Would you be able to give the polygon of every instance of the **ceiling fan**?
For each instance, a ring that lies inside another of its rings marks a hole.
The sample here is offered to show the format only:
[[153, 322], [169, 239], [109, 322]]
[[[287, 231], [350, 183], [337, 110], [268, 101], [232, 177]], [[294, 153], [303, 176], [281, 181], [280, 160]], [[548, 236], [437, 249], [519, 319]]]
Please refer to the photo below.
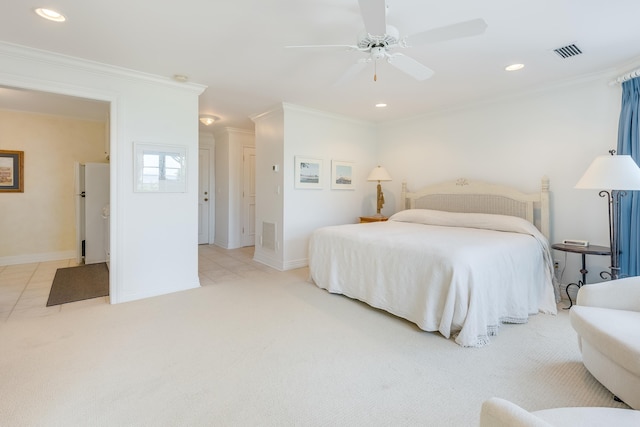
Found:
[[[286, 46], [290, 48], [346, 48], [370, 54], [367, 58], [362, 58], [349, 68], [336, 84], [344, 83], [352, 78], [373, 62], [375, 67], [379, 60], [385, 59], [391, 65], [419, 81], [426, 80], [433, 75], [434, 71], [410, 57], [398, 52], [392, 53], [395, 48], [405, 48], [417, 45], [479, 35], [486, 31], [487, 25], [483, 19], [475, 19], [445, 26], [402, 37], [401, 38], [398, 29], [386, 23], [387, 4], [385, 0], [358, 0], [360, 9], [365, 26], [365, 32], [359, 35], [357, 45], [316, 45]], [[374, 69], [374, 81], [378, 80]]]

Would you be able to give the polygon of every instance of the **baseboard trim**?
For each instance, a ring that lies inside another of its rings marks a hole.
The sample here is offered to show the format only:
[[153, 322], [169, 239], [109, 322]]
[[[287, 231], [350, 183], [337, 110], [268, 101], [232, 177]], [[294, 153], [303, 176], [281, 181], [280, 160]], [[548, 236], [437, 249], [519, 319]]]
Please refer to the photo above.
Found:
[[35, 263], [42, 262], [56, 261], [76, 258], [76, 251], [70, 251], [52, 252], [46, 253], [32, 254], [4, 257], [0, 257], [0, 266]]
[[125, 294], [117, 299], [112, 299], [110, 304], [116, 304], [129, 302], [144, 299], [163, 295], [195, 289], [201, 287], [200, 283], [199, 278], [195, 277], [197, 279], [189, 281], [189, 285], [178, 287], [174, 287], [159, 289], [155, 289], [145, 292]]
[[281, 262], [275, 259], [270, 257], [261, 251], [256, 247], [254, 251], [254, 256], [253, 260], [260, 263], [279, 271], [284, 271], [284, 267]]
[[301, 268], [309, 266], [308, 265], [308, 261], [306, 258], [304, 259], [295, 260], [291, 261], [287, 261], [284, 265], [284, 271], [289, 270]]

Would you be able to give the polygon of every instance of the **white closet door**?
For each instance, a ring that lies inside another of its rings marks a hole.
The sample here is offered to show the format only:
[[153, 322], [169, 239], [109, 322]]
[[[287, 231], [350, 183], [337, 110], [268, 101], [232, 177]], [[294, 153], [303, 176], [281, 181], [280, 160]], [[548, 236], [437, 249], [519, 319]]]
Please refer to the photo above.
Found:
[[210, 205], [211, 204], [210, 183], [210, 149], [199, 149], [199, 185], [198, 208], [198, 244], [209, 244]]

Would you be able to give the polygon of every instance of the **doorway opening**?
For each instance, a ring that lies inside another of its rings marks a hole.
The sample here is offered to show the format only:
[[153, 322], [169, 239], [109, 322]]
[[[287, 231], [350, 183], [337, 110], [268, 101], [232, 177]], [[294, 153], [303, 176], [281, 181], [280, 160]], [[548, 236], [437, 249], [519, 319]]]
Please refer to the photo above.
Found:
[[[25, 152], [26, 187], [24, 197], [12, 199], [12, 215], [17, 216], [19, 221], [31, 223], [26, 234], [23, 227], [21, 239], [7, 239], [21, 243], [14, 253], [8, 252], [23, 263], [39, 263], [69, 260], [69, 265], [77, 264], [76, 244], [77, 238], [76, 228], [75, 177], [74, 163], [96, 163], [111, 168], [109, 157], [111, 150], [111, 131], [112, 101], [91, 99], [91, 94], [85, 97], [48, 92], [45, 84], [43, 90], [0, 85], [0, 111], [11, 115], [22, 128], [14, 128], [12, 132], [17, 149]], [[100, 236], [110, 238], [110, 220], [101, 219]], [[107, 188], [106, 199], [109, 205], [112, 192]], [[100, 249], [104, 254], [105, 244], [100, 243]], [[2, 230], [5, 235], [12, 230]]]

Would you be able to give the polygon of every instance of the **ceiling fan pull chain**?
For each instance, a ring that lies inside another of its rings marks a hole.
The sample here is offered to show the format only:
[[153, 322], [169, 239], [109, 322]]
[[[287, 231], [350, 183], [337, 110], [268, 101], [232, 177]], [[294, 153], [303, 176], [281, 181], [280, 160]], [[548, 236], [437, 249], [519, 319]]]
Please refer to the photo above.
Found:
[[374, 60], [374, 77], [373, 79], [375, 83], [377, 80], [377, 61]]

